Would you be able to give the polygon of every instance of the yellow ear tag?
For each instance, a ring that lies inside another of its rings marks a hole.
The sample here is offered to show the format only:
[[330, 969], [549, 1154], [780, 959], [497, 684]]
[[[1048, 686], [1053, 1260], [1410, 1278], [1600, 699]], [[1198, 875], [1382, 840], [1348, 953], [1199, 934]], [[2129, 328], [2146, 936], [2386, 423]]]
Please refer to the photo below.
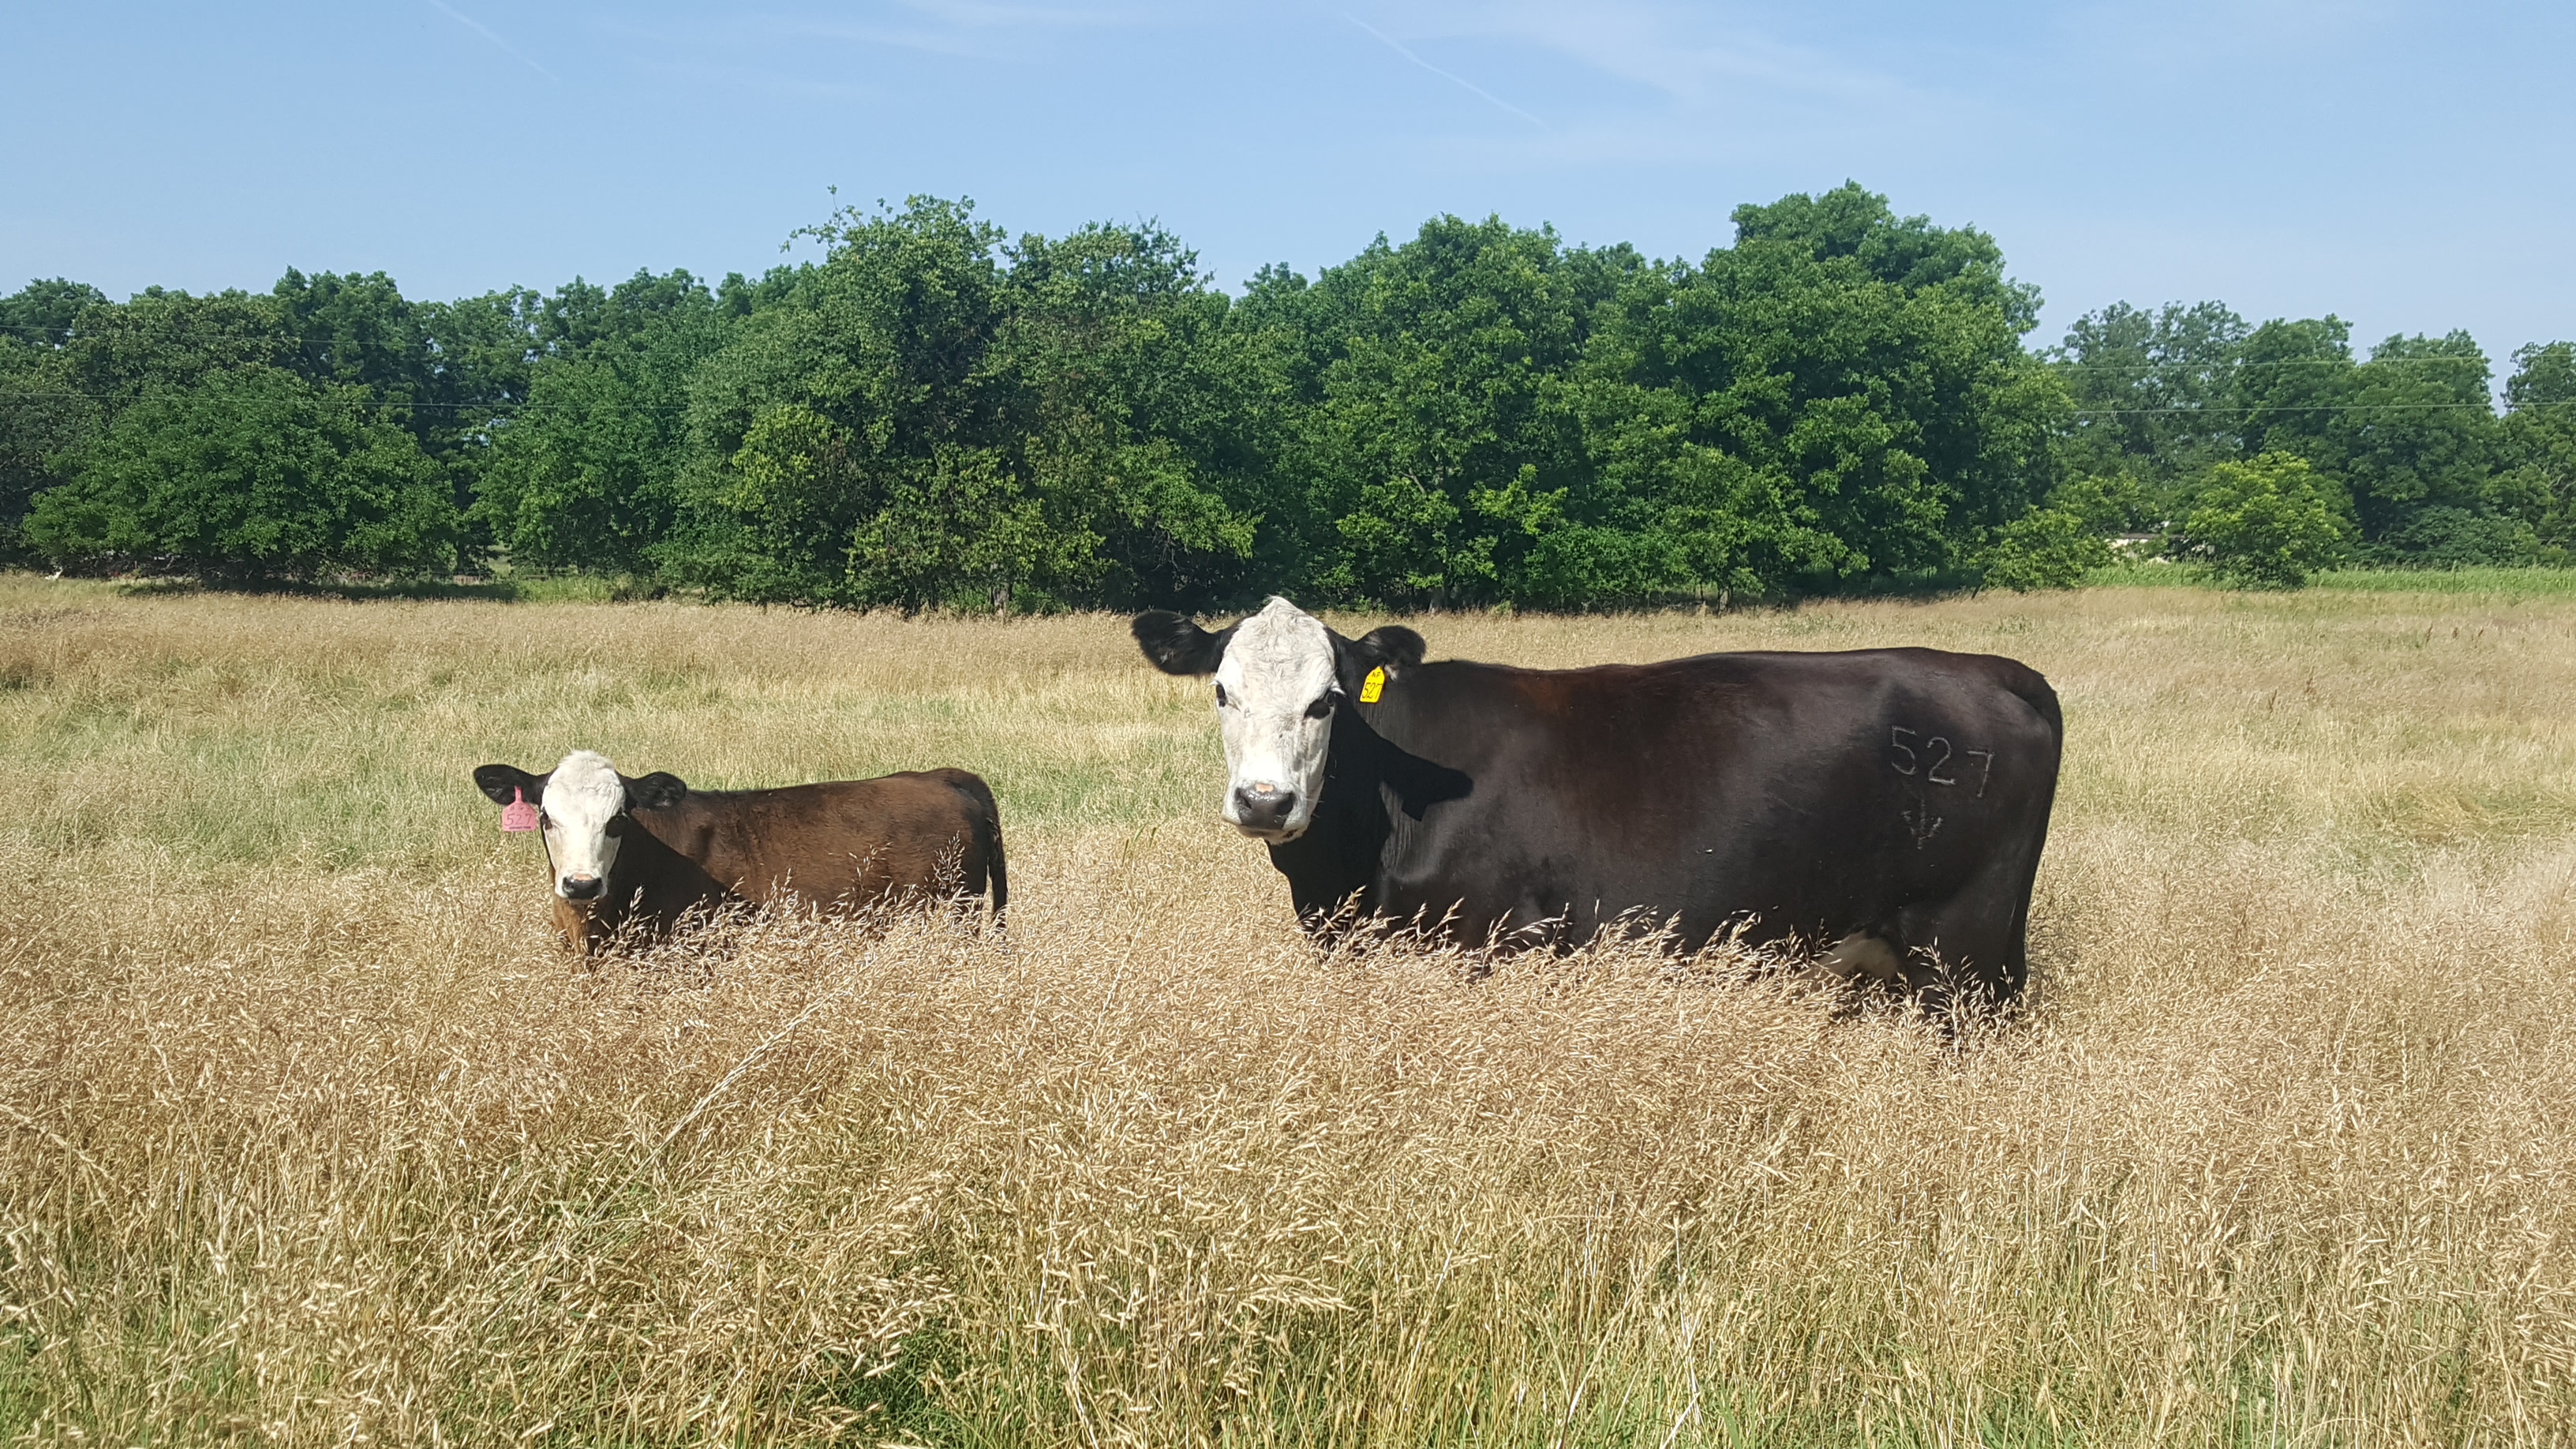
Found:
[[1364, 679], [1359, 695], [1360, 703], [1375, 703], [1379, 701], [1384, 687], [1386, 676], [1383, 667], [1374, 667]]

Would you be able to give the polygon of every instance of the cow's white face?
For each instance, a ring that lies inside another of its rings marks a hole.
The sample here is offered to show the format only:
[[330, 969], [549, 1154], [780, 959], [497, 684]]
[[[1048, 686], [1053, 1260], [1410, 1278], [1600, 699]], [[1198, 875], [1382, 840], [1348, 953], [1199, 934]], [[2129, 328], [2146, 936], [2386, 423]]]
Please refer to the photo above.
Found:
[[1325, 625], [1284, 599], [1273, 597], [1262, 611], [1241, 621], [1231, 635], [1215, 673], [1218, 714], [1230, 779], [1222, 808], [1225, 818], [1246, 834], [1276, 843], [1294, 839], [1308, 829], [1323, 783], [1337, 693], [1335, 644]]
[[627, 816], [627, 784], [605, 756], [589, 751], [577, 751], [564, 757], [547, 778], [541, 800], [541, 822], [555, 874], [556, 895], [569, 901], [597, 901], [604, 893], [623, 833], [633, 825]]

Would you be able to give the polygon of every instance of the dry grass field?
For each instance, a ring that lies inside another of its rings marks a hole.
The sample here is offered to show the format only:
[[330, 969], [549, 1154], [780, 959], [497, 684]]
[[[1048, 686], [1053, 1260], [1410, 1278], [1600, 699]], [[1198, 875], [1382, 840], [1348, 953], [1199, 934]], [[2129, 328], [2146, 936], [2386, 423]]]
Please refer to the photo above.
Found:
[[[1436, 952], [1315, 953], [1260, 851], [1212, 819], [1221, 761], [1201, 685], [1152, 673], [1113, 618], [917, 622], [665, 605], [350, 602], [145, 593], [14, 576], [0, 592], [0, 1442], [49, 1444], [1866, 1445], [2570, 1443], [2576, 1417], [2576, 596], [2525, 583], [2250, 597], [2173, 587], [1695, 617], [1416, 620], [1437, 654], [1559, 665], [1730, 648], [1916, 643], [2014, 654], [2049, 673], [2066, 703], [2068, 760], [2036, 907], [2035, 983], [2026, 1011], [1952, 1041], [1886, 1010], [1849, 1016], [1722, 956], [1678, 964], [1626, 949], [1507, 961], [1481, 980]], [[580, 971], [549, 941], [542, 863], [466, 780], [487, 759], [542, 767], [574, 745], [720, 787], [959, 764], [985, 773], [1003, 800], [1016, 898], [1008, 941], [946, 920], [745, 922], [637, 961]]]

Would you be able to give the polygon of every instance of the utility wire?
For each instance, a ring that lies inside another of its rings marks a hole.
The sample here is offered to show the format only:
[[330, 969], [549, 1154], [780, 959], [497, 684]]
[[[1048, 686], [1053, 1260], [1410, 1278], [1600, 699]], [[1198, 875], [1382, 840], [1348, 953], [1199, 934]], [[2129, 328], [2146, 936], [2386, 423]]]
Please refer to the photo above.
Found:
[[[2029, 354], [2056, 371], [2242, 370], [2261, 367], [2324, 366], [2465, 365], [2484, 362], [2492, 365], [2491, 359], [2444, 355], [2367, 359], [2324, 357], [2299, 357], [2258, 360], [2176, 361], [2127, 364], [2058, 361], [2039, 354]], [[156, 325], [136, 326], [122, 323], [105, 328], [85, 331], [76, 325], [0, 324], [0, 332], [63, 337], [66, 341], [121, 336], [138, 337], [195, 335], [197, 328]], [[311, 346], [323, 344], [278, 333], [228, 334], [214, 333], [215, 340], [258, 340]]]
[[[2238, 406], [2083, 409], [2071, 409], [2072, 416], [2091, 417], [2189, 414], [2216, 415], [2355, 413], [2380, 413], [2482, 409], [2493, 412], [2492, 406], [2484, 401], [2396, 404], [2271, 404]], [[590, 404], [515, 402], [494, 403], [421, 401], [393, 398], [378, 402], [384, 408], [489, 412], [496, 418], [527, 411], [593, 411]], [[58, 390], [36, 391], [0, 390], [0, 399], [81, 399], [97, 401], [118, 401], [119, 394]], [[685, 412], [687, 404], [625, 403], [617, 409], [632, 412]]]
[[2414, 411], [2480, 409], [2493, 413], [2492, 404], [2485, 402], [2443, 402], [2407, 404], [2266, 404], [2234, 406], [2196, 406], [2145, 408], [2073, 409], [2076, 416], [2107, 416], [2184, 414], [2207, 415], [2217, 414], [2238, 415], [2285, 413], [2409, 412]]
[[[2036, 358], [2054, 372], [2117, 371], [2121, 372], [2192, 371], [2220, 372], [2296, 366], [2493, 366], [2488, 359], [2448, 356], [2366, 359], [2320, 357], [2255, 360], [2123, 364], [2063, 362], [2040, 356]], [[39, 324], [0, 324], [0, 332], [61, 338], [63, 342], [117, 338], [190, 338], [200, 334], [194, 329], [164, 326], [117, 326], [84, 332], [75, 326], [51, 326]], [[229, 334], [211, 333], [215, 342], [246, 342], [314, 348], [337, 344], [273, 333]]]

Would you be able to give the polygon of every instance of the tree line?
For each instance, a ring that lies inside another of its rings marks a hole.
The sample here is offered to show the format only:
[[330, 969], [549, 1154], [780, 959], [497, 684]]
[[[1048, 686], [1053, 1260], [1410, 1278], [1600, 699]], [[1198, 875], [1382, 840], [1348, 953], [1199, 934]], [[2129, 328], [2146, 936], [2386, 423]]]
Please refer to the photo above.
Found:
[[2576, 529], [2576, 346], [2562, 340], [2518, 349], [2499, 413], [2490, 362], [2468, 333], [2389, 337], [2358, 357], [2342, 319], [2273, 320], [2254, 327], [2219, 302], [2148, 310], [2120, 304], [2080, 318], [2048, 357], [2078, 409], [2052, 500], [2100, 530], [2161, 533], [2168, 552], [2211, 558], [2222, 571], [2253, 582], [2295, 583], [2304, 571], [2340, 562], [2427, 566], [2566, 564]]
[[2563, 562], [2576, 539], [2576, 348], [2524, 348], [2497, 411], [2489, 365], [2468, 336], [2392, 338], [2358, 358], [2337, 318], [2247, 324], [2218, 303], [2091, 313], [2054, 349], [2026, 347], [2039, 303], [1984, 233], [1894, 214], [1884, 198], [1850, 186], [1736, 209], [1734, 240], [1695, 262], [1564, 243], [1551, 231], [1443, 217], [1312, 276], [1266, 267], [1237, 296], [1215, 287], [1180, 240], [1150, 224], [1011, 237], [957, 202], [845, 210], [807, 231], [822, 259], [710, 284], [683, 271], [430, 303], [406, 299], [388, 276], [287, 273], [268, 294], [146, 291], [122, 303], [61, 279], [0, 299], [0, 548], [58, 569], [184, 573], [222, 583], [487, 569], [588, 571], [723, 598], [801, 605], [995, 610], [1229, 604], [1280, 591], [1316, 604], [1581, 608], [1904, 587], [2067, 585], [2111, 558], [2111, 538], [2271, 584], [2344, 560], [2429, 564]]

